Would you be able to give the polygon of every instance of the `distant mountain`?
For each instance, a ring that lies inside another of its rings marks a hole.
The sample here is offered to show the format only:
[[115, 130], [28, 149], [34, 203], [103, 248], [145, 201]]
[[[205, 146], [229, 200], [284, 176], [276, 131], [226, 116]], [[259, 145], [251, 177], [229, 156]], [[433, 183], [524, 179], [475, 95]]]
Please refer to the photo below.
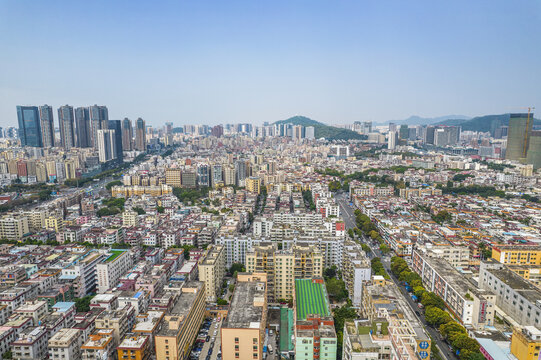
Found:
[[[510, 117], [509, 114], [502, 114], [498, 115], [488, 115], [475, 117], [471, 119], [467, 120], [455, 120], [451, 119], [442, 121], [434, 124], [433, 125], [461, 126], [462, 131], [490, 132], [492, 136], [494, 136], [496, 129], [502, 126], [508, 126]], [[541, 120], [537, 119], [534, 119], [534, 125], [541, 125]]]
[[461, 115], [448, 115], [436, 117], [426, 118], [414, 115], [406, 119], [400, 120], [392, 120], [384, 122], [383, 124], [387, 124], [392, 123], [400, 125], [427, 125], [436, 123], [444, 121], [451, 119], [456, 120], [468, 120], [472, 118], [467, 116]]
[[362, 140], [367, 138], [366, 136], [350, 130], [327, 125], [304, 116], [295, 116], [288, 119], [275, 122], [274, 124], [289, 124], [307, 126], [314, 126], [315, 137], [316, 139], [320, 138], [324, 138], [328, 140]]

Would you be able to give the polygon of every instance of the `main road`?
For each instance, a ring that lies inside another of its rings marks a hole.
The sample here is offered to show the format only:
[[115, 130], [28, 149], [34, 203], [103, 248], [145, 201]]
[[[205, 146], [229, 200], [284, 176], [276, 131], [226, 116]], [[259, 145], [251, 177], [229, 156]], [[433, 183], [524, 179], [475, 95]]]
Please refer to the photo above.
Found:
[[[457, 359], [454, 354], [450, 351], [448, 346], [442, 339], [438, 331], [427, 324], [424, 318], [417, 309], [417, 304], [412, 300], [410, 295], [400, 283], [396, 277], [392, 273], [390, 267], [390, 262], [383, 256], [378, 248], [374, 248], [370, 239], [366, 238], [363, 234], [363, 242], [370, 246], [372, 254], [382, 259], [383, 266], [393, 281], [398, 287], [409, 305], [413, 313], [419, 322], [430, 335], [433, 341], [435, 341], [441, 357], [445, 360], [452, 360]], [[340, 207], [341, 214], [346, 226], [346, 230], [357, 227], [356, 226], [354, 210], [350, 205], [346, 194], [337, 194], [336, 200]]]

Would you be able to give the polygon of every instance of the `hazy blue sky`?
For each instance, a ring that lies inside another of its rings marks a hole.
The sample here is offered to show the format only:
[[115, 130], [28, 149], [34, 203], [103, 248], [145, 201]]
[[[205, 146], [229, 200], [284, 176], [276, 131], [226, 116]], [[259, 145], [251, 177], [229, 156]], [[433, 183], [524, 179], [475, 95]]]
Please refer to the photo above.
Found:
[[0, 126], [16, 126], [16, 105], [90, 105], [95, 103], [107, 105], [112, 119], [143, 117], [149, 124], [158, 125], [170, 120], [177, 125], [188, 123], [269, 122], [300, 114], [328, 123], [347, 123], [359, 120], [381, 121], [406, 118], [411, 115], [434, 116], [449, 114], [475, 115], [521, 111], [521, 107], [535, 105], [541, 109], [541, 0], [444, 1], [389, 0], [365, 1], [195, 1], [191, 2], [117, 1], [0, 1]]

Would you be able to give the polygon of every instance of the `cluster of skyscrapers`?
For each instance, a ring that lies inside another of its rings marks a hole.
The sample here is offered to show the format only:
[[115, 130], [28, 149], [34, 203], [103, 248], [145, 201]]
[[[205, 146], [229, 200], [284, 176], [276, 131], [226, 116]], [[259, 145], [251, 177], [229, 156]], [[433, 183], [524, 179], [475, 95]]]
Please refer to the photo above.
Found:
[[460, 127], [456, 126], [448, 126], [438, 125], [434, 126], [430, 125], [426, 126], [416, 126], [400, 125], [398, 128], [397, 124], [391, 123], [389, 124], [388, 141], [388, 148], [393, 149], [398, 145], [406, 144], [408, 140], [413, 140], [421, 139], [426, 144], [441, 147], [452, 146], [457, 144], [460, 138]]
[[47, 104], [42, 106], [17, 106], [17, 112], [19, 128], [19, 136], [22, 146], [50, 148], [51, 147], [63, 147], [66, 151], [75, 148], [95, 148], [99, 153], [100, 162], [106, 162], [112, 160], [122, 161], [124, 151], [136, 150], [141, 151], [146, 151], [146, 130], [145, 121], [139, 117], [136, 121], [135, 143], [132, 122], [127, 117], [123, 120], [109, 120], [108, 110], [106, 106], [95, 105], [87, 107], [75, 107], [68, 105], [60, 106], [57, 111], [58, 117], [59, 140], [56, 138], [53, 108]]

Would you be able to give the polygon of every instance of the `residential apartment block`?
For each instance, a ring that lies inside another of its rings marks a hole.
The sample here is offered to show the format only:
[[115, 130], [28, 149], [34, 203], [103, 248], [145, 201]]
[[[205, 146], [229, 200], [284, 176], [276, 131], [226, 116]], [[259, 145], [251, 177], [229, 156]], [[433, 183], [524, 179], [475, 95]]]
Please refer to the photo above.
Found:
[[246, 255], [246, 268], [247, 272], [258, 273], [263, 272], [267, 273], [267, 292], [269, 303], [281, 299], [292, 299], [295, 291], [294, 284], [295, 279], [306, 278], [317, 278], [322, 276], [323, 266], [323, 257], [315, 247], [301, 243], [298, 243], [288, 250], [277, 250], [277, 244], [268, 242], [263, 242]]
[[199, 271], [199, 280], [205, 284], [205, 289], [206, 301], [211, 302], [216, 302], [221, 290], [223, 279], [225, 275], [225, 253], [223, 245], [212, 245], [207, 248], [206, 253], [198, 265]]
[[170, 312], [164, 317], [162, 327], [155, 336], [155, 342], [156, 354], [157, 359], [162, 359], [177, 360], [186, 359], [191, 345], [196, 337], [203, 319], [205, 308], [205, 286], [203, 282], [187, 282], [181, 290], [181, 294]]
[[495, 294], [491, 291], [478, 289], [476, 285], [469, 281], [451, 265], [442, 259], [430, 256], [414, 250], [412, 261], [412, 270], [418, 273], [421, 277], [423, 283], [428, 291], [432, 291], [443, 299], [447, 306], [464, 325], [473, 327], [475, 329], [482, 329], [484, 326], [493, 324], [496, 300]]

